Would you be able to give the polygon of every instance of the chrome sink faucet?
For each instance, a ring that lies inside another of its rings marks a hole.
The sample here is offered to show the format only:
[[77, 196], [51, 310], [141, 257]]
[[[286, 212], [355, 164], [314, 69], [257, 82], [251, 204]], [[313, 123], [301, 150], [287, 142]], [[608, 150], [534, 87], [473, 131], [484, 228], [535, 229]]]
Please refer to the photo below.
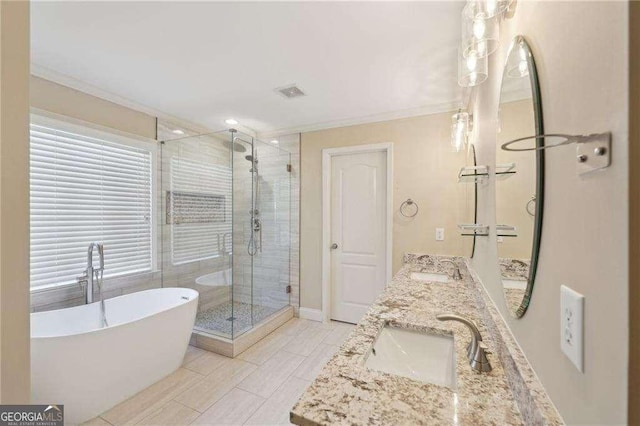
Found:
[[441, 321], [457, 321], [466, 325], [472, 333], [472, 339], [467, 348], [467, 356], [472, 369], [479, 372], [488, 372], [492, 370], [492, 367], [486, 355], [488, 352], [481, 342], [482, 342], [482, 337], [477, 326], [473, 321], [458, 315], [450, 313], [436, 315], [436, 318]]
[[454, 269], [452, 274], [452, 278], [455, 280], [462, 280], [462, 277], [460, 269], [458, 265], [453, 260], [445, 259], [446, 260], [441, 260], [440, 263], [449, 263], [453, 265]]

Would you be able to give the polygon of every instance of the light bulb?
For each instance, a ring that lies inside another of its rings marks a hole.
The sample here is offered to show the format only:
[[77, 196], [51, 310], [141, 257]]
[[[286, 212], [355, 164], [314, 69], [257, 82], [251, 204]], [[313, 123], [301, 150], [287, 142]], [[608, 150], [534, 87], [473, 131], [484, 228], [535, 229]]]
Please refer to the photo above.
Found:
[[462, 87], [470, 87], [481, 83], [486, 80], [488, 74], [487, 73], [488, 57], [485, 55], [480, 57], [475, 45], [465, 56], [464, 48], [461, 46], [458, 53], [458, 84]]
[[477, 57], [475, 52], [472, 52], [466, 59], [466, 64], [467, 68], [469, 71], [473, 71], [476, 69], [477, 63]]
[[473, 22], [473, 34], [476, 39], [483, 39], [484, 36], [486, 31], [486, 27], [484, 19], [479, 18], [475, 18]]

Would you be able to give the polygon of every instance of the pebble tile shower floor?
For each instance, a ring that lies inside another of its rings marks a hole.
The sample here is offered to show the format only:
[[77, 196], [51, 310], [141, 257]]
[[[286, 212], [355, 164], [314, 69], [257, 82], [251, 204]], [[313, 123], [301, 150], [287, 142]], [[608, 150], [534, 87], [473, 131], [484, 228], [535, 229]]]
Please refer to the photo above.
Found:
[[167, 377], [85, 424], [103, 426], [127, 424], [154, 425], [158, 426], [195, 424], [214, 425], [266, 425], [289, 424], [289, 411], [304, 391], [312, 382], [354, 328], [348, 324], [333, 322], [327, 324], [295, 318], [283, 325], [234, 359], [193, 347], [188, 348], [182, 367]]
[[236, 336], [250, 329], [252, 325], [260, 322], [272, 314], [278, 311], [277, 309], [261, 305], [255, 305], [239, 302], [233, 302], [233, 312], [231, 301], [197, 313], [195, 324], [196, 329], [207, 332], [212, 332], [230, 337], [232, 333]]

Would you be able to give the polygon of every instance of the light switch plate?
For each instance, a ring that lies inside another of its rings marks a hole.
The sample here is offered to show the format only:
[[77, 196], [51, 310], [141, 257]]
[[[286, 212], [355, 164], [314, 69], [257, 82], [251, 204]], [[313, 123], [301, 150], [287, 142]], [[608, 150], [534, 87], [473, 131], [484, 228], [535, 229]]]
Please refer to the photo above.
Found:
[[444, 228], [436, 228], [435, 237], [436, 241], [443, 241], [444, 239]]
[[560, 305], [561, 313], [561, 348], [563, 352], [572, 362], [580, 372], [584, 372], [583, 361], [583, 356], [584, 350], [583, 346], [584, 334], [584, 305], [585, 297], [566, 286], [561, 285], [561, 301]]

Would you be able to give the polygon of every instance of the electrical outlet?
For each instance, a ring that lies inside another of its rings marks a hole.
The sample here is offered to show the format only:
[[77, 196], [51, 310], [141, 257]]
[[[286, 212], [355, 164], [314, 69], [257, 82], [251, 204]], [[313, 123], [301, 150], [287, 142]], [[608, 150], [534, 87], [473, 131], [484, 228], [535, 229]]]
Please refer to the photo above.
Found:
[[436, 242], [437, 241], [442, 241], [445, 239], [444, 234], [445, 231], [444, 228], [436, 228], [435, 235]]
[[561, 348], [563, 352], [573, 363], [580, 372], [583, 372], [583, 344], [584, 332], [583, 328], [584, 318], [584, 303], [585, 297], [566, 286], [561, 285], [561, 301], [560, 305], [561, 313]]
[[504, 241], [504, 237], [500, 236], [497, 236], [497, 243], [503, 243]]

